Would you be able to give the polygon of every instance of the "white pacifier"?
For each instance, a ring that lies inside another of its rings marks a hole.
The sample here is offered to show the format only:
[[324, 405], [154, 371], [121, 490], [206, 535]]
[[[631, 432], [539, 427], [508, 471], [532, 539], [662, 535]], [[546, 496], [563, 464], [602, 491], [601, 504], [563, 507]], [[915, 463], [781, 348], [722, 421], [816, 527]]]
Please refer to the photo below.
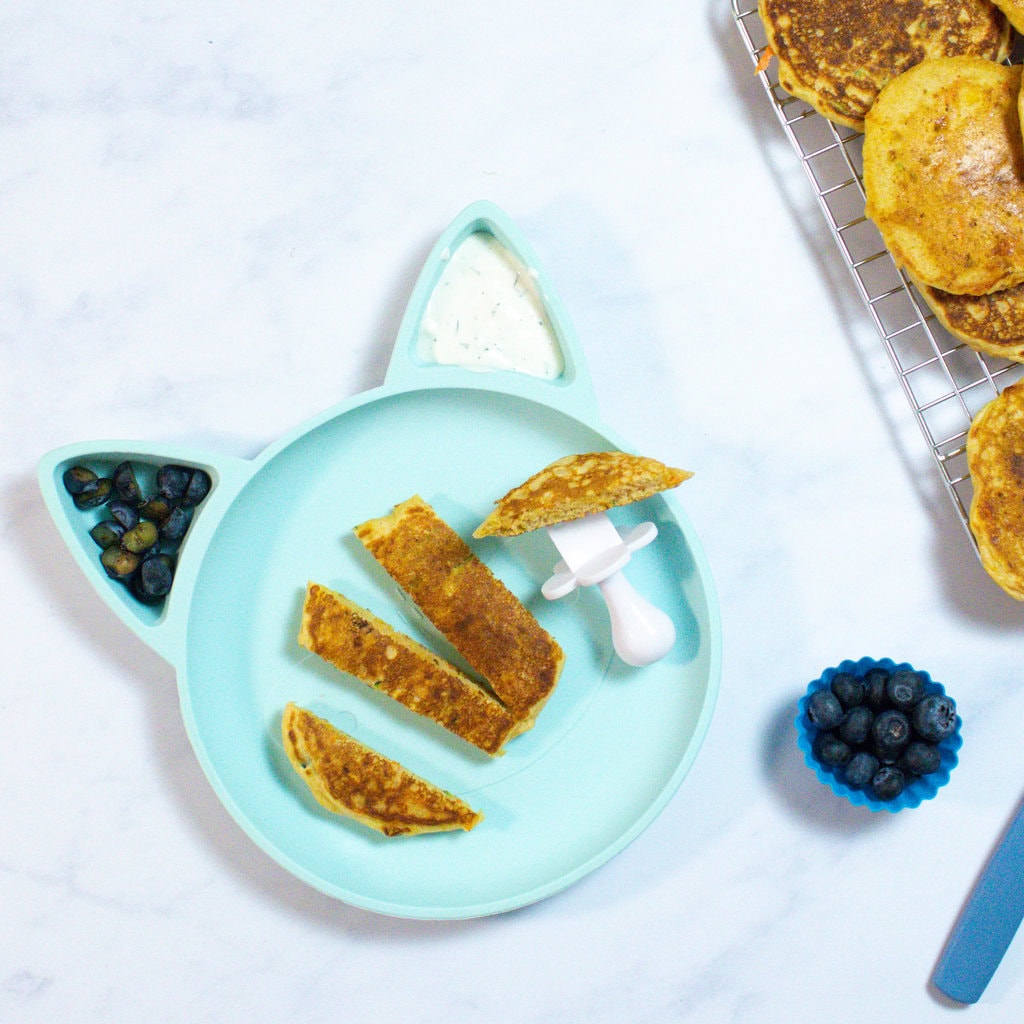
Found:
[[650, 664], [665, 656], [675, 643], [675, 629], [670, 617], [640, 595], [621, 572], [633, 553], [654, 540], [658, 532], [654, 523], [645, 522], [624, 533], [619, 531], [603, 511], [546, 527], [548, 533], [562, 558], [541, 590], [546, 599], [556, 600], [583, 586], [598, 585], [608, 609], [611, 621], [613, 647], [623, 662], [636, 667]]

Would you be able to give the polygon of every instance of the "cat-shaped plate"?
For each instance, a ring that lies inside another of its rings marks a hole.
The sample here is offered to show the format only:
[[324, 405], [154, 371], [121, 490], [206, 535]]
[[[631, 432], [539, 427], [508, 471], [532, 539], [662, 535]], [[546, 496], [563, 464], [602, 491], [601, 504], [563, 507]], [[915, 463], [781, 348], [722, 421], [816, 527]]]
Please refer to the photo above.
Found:
[[[713, 584], [701, 545], [673, 493], [612, 511], [622, 529], [653, 520], [660, 534], [627, 568], [634, 585], [673, 618], [678, 640], [665, 659], [638, 670], [615, 659], [605, 607], [593, 588], [551, 603], [539, 593], [555, 559], [544, 534], [471, 541], [472, 531], [505, 492], [557, 458], [576, 452], [630, 448], [600, 423], [587, 369], [571, 325], [534, 253], [504, 213], [490, 202], [478, 202], [465, 209], [439, 238], [421, 272], [399, 331], [383, 385], [330, 409], [249, 460], [172, 445], [96, 441], [59, 448], [42, 459], [38, 474], [45, 500], [70, 551], [111, 610], [175, 668], [184, 720], [198, 759], [221, 801], [256, 844], [290, 872], [328, 895], [379, 913], [426, 919], [468, 918], [510, 910], [556, 893], [604, 863], [640, 834], [667, 803], [692, 765], [709, 725], [719, 685], [721, 630]], [[352, 528], [417, 493], [430, 503], [563, 646], [567, 660], [558, 686], [535, 725], [495, 760], [309, 654], [296, 641], [305, 586], [310, 579], [341, 591], [398, 628], [437, 648], [440, 642], [353, 536]], [[510, 371], [481, 372], [432, 361], [417, 340], [426, 305], [458, 245], [476, 232], [488, 234], [531, 271], [561, 351], [563, 371], [553, 380]], [[469, 802], [486, 817], [473, 831], [389, 839], [317, 805], [287, 760], [280, 738], [280, 715], [289, 700], [308, 707], [358, 739]], [[63, 471], [79, 462], [106, 473], [126, 459], [144, 468], [171, 462], [203, 467], [214, 481], [181, 546], [173, 588], [161, 606], [144, 605], [104, 572], [89, 529], [99, 514], [79, 511], [62, 484]]]

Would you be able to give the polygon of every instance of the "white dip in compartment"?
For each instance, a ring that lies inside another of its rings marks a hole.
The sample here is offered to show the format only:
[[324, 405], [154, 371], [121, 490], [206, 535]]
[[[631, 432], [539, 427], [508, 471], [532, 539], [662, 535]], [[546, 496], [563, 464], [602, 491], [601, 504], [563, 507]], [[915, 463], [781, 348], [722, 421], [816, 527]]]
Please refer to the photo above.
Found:
[[488, 231], [475, 231], [453, 251], [426, 306], [417, 341], [419, 356], [425, 360], [477, 370], [509, 370], [549, 379], [557, 378], [563, 371], [562, 354], [537, 287], [536, 272], [526, 267]]

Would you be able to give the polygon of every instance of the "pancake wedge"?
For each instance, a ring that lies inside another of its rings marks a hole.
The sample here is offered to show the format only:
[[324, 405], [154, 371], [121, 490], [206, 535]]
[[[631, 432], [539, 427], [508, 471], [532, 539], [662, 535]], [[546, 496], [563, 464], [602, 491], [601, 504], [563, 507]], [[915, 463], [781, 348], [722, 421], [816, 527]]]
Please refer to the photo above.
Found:
[[969, 516], [969, 525], [977, 543], [983, 567], [993, 580], [1005, 591], [1017, 600], [1024, 600], [1024, 380], [1007, 387], [975, 415], [968, 433], [967, 450], [968, 467], [973, 485], [973, 495]]
[[506, 740], [522, 731], [521, 723], [502, 705], [461, 672], [429, 650], [342, 595], [317, 583], [308, 583], [298, 643], [330, 663], [416, 712], [493, 756], [499, 753]]
[[1018, 109], [1022, 70], [978, 58], [956, 57], [925, 61], [888, 82], [865, 120], [863, 167], [867, 215], [874, 221], [894, 259], [922, 284], [957, 294], [981, 295], [1024, 283], [1024, 153]]
[[461, 537], [418, 495], [396, 506], [390, 515], [365, 522], [354, 529], [359, 540], [486, 683], [510, 712], [520, 721], [530, 726], [555, 688], [564, 663], [564, 652], [513, 593], [481, 562]]
[[967, 54], [1000, 62], [1008, 56], [1011, 42], [1010, 26], [1005, 16], [988, 0], [776, 0], [759, 0], [759, 11], [771, 49], [779, 59], [779, 85], [832, 121], [859, 130], [879, 91], [894, 77], [926, 59]]
[[282, 737], [289, 760], [319, 803], [332, 812], [349, 817], [390, 837], [459, 829], [472, 830], [483, 817], [458, 798], [407, 770], [403, 766], [366, 746], [319, 717], [290, 702], [282, 715]]
[[1024, 362], [1024, 284], [980, 296], [958, 295], [915, 282], [928, 305], [949, 333], [977, 351], [1018, 362]]
[[653, 459], [617, 451], [573, 455], [557, 460], [509, 492], [496, 503], [496, 507], [474, 532], [473, 536], [479, 538], [491, 535], [512, 536], [641, 500], [661, 491], [675, 487], [693, 475], [688, 471], [670, 467]]

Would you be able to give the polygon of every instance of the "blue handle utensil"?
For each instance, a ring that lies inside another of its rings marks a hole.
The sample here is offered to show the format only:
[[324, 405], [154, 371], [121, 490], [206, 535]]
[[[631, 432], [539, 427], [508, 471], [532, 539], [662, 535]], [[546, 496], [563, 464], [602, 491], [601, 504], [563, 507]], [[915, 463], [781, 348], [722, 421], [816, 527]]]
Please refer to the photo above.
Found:
[[957, 922], [933, 975], [934, 985], [947, 996], [962, 1003], [977, 1003], [997, 969], [1024, 916], [1024, 800], [992, 854]]

